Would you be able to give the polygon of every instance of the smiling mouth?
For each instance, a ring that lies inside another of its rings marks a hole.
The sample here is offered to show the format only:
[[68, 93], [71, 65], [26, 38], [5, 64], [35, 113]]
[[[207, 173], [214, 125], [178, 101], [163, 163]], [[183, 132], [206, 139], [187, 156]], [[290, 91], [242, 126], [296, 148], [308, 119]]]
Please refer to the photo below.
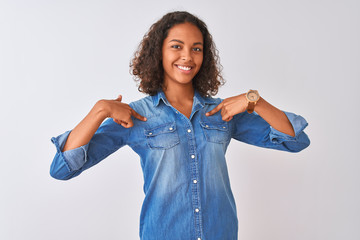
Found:
[[185, 66], [177, 65], [175, 63], [175, 66], [181, 70], [185, 71], [189, 71], [194, 67], [189, 66]]

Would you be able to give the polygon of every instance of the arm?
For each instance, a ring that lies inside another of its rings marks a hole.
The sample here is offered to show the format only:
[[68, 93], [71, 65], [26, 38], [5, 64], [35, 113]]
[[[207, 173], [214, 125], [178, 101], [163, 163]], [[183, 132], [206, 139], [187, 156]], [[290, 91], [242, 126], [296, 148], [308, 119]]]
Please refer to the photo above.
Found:
[[100, 125], [105, 119], [109, 117], [114, 119], [114, 121], [126, 128], [132, 127], [133, 123], [131, 119], [131, 115], [138, 119], [146, 122], [146, 118], [140, 115], [136, 112], [127, 104], [121, 102], [122, 98], [121, 94], [117, 99], [113, 100], [101, 100], [97, 102], [88, 114], [71, 132], [68, 137], [65, 145], [62, 150], [63, 152], [69, 150], [77, 148], [84, 145], [88, 143]]
[[263, 147], [271, 148], [293, 152], [297, 152], [307, 147], [310, 143], [310, 142], [307, 136], [303, 131], [307, 124], [306, 120], [300, 116], [294, 114], [281, 111], [267, 102], [261, 97], [255, 107], [256, 113], [249, 114], [246, 112], [247, 102], [245, 94], [237, 95], [226, 99], [205, 115], [209, 116], [221, 110], [222, 119], [225, 121], [229, 121], [233, 119], [234, 126], [233, 137], [238, 140], [251, 144]]
[[[260, 97], [255, 107], [255, 111], [267, 122], [274, 128], [279, 131], [288, 135], [295, 136], [295, 134], [292, 126], [285, 114], [285, 113], [270, 104], [262, 98]], [[227, 98], [211, 111], [206, 114], [206, 116], [212, 115], [220, 110], [221, 110], [222, 119], [225, 121], [230, 121], [235, 114], [241, 113], [245, 111], [247, 107], [247, 101], [245, 95], [246, 94], [242, 94], [234, 97]]]
[[[127, 104], [121, 103], [121, 95], [116, 100], [102, 100], [98, 101], [86, 117], [72, 130], [52, 139], [57, 149], [57, 152], [51, 165], [50, 173], [53, 178], [65, 180], [79, 175], [83, 171], [96, 164], [125, 144], [130, 131], [129, 130], [133, 125], [131, 118], [132, 116], [146, 122], [146, 119], [137, 113]], [[110, 117], [103, 123], [103, 119]]]
[[262, 98], [260, 97], [255, 107], [255, 110], [257, 114], [258, 114], [271, 126], [278, 131], [291, 136], [294, 137], [295, 135], [294, 129], [293, 129], [292, 125], [284, 112], [273, 106]]

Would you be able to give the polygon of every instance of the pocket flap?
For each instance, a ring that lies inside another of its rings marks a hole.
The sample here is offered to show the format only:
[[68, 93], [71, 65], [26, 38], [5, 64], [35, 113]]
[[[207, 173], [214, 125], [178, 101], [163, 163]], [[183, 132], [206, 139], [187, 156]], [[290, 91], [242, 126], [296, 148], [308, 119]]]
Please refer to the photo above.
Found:
[[173, 123], [168, 123], [155, 127], [157, 128], [149, 129], [145, 129], [145, 135], [148, 137], [155, 136], [161, 134], [175, 132], [176, 130], [176, 126], [175, 122], [171, 122]]
[[204, 122], [200, 121], [201, 126], [205, 129], [209, 129], [224, 131], [228, 131], [228, 123], [226, 122]]

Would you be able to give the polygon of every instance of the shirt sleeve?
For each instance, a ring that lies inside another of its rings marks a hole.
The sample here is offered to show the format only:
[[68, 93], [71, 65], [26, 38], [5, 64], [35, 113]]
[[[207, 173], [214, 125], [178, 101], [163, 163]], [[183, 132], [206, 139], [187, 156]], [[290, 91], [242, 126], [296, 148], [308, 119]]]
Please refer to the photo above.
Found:
[[308, 124], [306, 120], [302, 116], [292, 113], [284, 111], [291, 124], [293, 128], [295, 133], [294, 137], [283, 133], [273, 128], [262, 118], [255, 112], [251, 114], [244, 112], [234, 116], [233, 120], [232, 137], [237, 140], [250, 144], [262, 147], [286, 151], [291, 152], [298, 152], [304, 149], [310, 145], [310, 141], [308, 137], [304, 131]]
[[116, 123], [110, 118], [102, 123], [88, 144], [79, 147], [68, 151], [62, 152], [62, 150], [71, 131], [68, 131], [56, 137], [53, 137], [51, 140], [55, 146], [57, 151], [50, 167], [50, 175], [56, 179], [67, 180], [72, 178], [78, 175], [85, 170], [95, 165], [117, 150], [121, 147], [127, 144], [127, 142], [131, 129], [132, 128], [127, 129]]

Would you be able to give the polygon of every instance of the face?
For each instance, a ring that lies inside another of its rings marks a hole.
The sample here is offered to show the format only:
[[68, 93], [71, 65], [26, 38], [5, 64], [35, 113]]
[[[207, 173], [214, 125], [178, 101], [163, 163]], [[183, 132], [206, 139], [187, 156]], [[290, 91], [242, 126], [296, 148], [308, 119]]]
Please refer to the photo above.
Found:
[[199, 29], [191, 23], [183, 23], [174, 26], [170, 29], [167, 38], [164, 40], [162, 50], [162, 60], [164, 71], [164, 82], [165, 86], [169, 86], [169, 84], [192, 85], [192, 80], [199, 71], [203, 61], [203, 36]]
[[250, 93], [249, 92], [248, 97], [251, 101], [255, 101], [257, 99], [257, 95], [254, 93]]
[[250, 90], [247, 94], [247, 99], [251, 101], [258, 101], [259, 97], [259, 95], [257, 91], [255, 90]]

